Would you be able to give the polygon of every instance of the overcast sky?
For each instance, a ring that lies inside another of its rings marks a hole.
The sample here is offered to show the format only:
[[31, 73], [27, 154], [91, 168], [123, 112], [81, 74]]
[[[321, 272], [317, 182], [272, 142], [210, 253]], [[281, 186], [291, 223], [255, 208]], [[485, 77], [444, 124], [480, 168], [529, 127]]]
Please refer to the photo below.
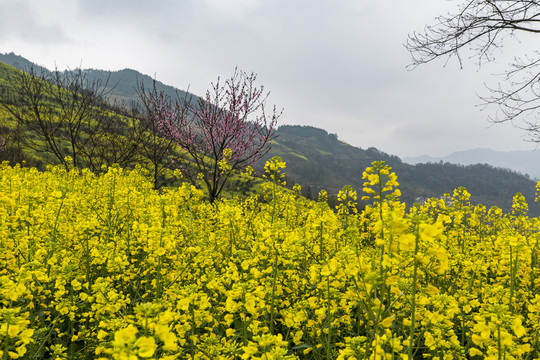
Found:
[[490, 126], [487, 117], [497, 109], [480, 110], [477, 94], [486, 94], [485, 84], [494, 86], [503, 79], [492, 75], [505, 69], [505, 61], [478, 70], [473, 59], [465, 62], [465, 68], [461, 71], [456, 62], [437, 61], [410, 71], [406, 69], [411, 56], [403, 46], [409, 33], [420, 31], [437, 16], [456, 8], [460, 0], [138, 0], [0, 0], [0, 53], [13, 52], [48, 68], [78, 67], [111, 70], [130, 68], [155, 77], [165, 83], [201, 95], [218, 76], [229, 77], [236, 66], [245, 71], [258, 73], [258, 82], [271, 92], [268, 102], [285, 109], [279, 124], [313, 125], [337, 134], [341, 140], [362, 148], [376, 147], [383, 151], [400, 156], [430, 155], [441, 156], [455, 151], [484, 147], [499, 150], [535, 149], [535, 145], [522, 141], [523, 133], [509, 124]]

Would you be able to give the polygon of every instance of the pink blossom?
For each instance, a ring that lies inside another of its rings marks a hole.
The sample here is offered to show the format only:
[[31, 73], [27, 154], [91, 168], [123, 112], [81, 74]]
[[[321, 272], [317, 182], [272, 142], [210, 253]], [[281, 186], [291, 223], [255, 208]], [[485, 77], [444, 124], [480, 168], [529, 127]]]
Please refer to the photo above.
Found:
[[[221, 83], [220, 77], [206, 93], [204, 98], [199, 98], [196, 103], [186, 100], [173, 102], [167, 95], [154, 93], [145, 94], [149, 112], [162, 135], [172, 138], [179, 146], [187, 152], [194, 162], [199, 172], [202, 173], [212, 202], [218, 197], [229, 176], [233, 170], [251, 165], [260, 159], [269, 151], [269, 141], [276, 137], [275, 131], [277, 120], [281, 114], [274, 105], [270, 115], [266, 114], [265, 103], [269, 93], [264, 93], [264, 87], [255, 87], [256, 75], [253, 73], [249, 74], [235, 69], [233, 76]], [[226, 173], [222, 173], [218, 165], [220, 160], [224, 159], [223, 153], [225, 149], [231, 149], [231, 155], [226, 159], [231, 169]]]

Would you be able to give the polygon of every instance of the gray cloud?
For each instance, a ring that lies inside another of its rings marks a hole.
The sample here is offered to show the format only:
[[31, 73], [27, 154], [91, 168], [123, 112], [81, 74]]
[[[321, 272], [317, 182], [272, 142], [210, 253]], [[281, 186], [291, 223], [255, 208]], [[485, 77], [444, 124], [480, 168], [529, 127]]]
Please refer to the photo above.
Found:
[[[0, 14], [17, 14], [17, 20], [0, 21], [0, 50], [14, 51], [38, 63], [77, 66], [82, 60], [83, 66], [110, 69], [133, 68], [153, 76], [166, 83], [201, 94], [218, 75], [229, 76], [235, 67], [258, 73], [260, 82], [271, 92], [270, 102], [286, 109], [281, 122], [319, 126], [357, 146], [366, 147], [375, 146], [384, 151], [401, 155], [417, 155], [423, 153], [443, 155], [447, 152], [482, 146], [500, 149], [533, 148], [521, 141], [520, 133], [505, 125], [487, 129], [487, 112], [478, 111], [476, 92], [482, 92], [484, 82], [493, 83], [492, 73], [501, 67], [478, 71], [472, 63], [463, 72], [451, 63], [445, 69], [442, 62], [429, 64], [411, 72], [404, 69], [411, 60], [403, 45], [409, 32], [420, 30], [436, 16], [456, 6], [454, 2], [355, 0], [272, 0], [152, 0], [82, 0], [72, 1], [6, 0], [0, 6]], [[35, 41], [35, 36], [43, 37], [44, 41]]]
[[0, 3], [0, 44], [9, 41], [16, 41], [25, 42], [31, 44], [38, 44], [69, 41], [69, 36], [63, 30], [61, 26], [57, 23], [58, 19], [51, 19], [46, 11], [41, 12], [40, 9], [35, 7], [32, 1], [20, 0], [22, 1], [6, 0]]

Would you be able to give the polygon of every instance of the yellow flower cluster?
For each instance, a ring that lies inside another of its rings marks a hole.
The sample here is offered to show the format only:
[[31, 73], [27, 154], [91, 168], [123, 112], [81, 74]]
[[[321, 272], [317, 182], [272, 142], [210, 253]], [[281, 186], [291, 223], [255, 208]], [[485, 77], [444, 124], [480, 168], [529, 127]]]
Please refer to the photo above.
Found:
[[337, 212], [328, 206], [326, 192], [321, 192], [317, 202], [299, 197], [299, 186], [292, 191], [280, 187], [285, 163], [274, 157], [265, 168], [270, 183], [264, 185], [267, 195], [254, 195], [244, 199], [221, 199], [211, 205], [204, 201], [204, 194], [189, 184], [156, 192], [144, 171], [112, 167], [102, 175], [50, 166], [47, 171], [0, 165], [0, 359], [279, 359], [527, 359], [540, 358], [539, 218], [528, 218], [524, 196], [516, 195], [511, 213], [470, 203], [465, 189], [408, 208], [399, 199], [397, 177], [385, 163], [379, 161], [365, 171], [364, 193], [373, 203], [358, 212], [356, 191], [348, 185], [339, 193]]
[[266, 162], [264, 169], [265, 173], [263, 176], [272, 182], [279, 183], [277, 184], [287, 185], [283, 179], [285, 175], [282, 171], [286, 166], [285, 162], [279, 157], [275, 156]]
[[[361, 198], [364, 200], [369, 200], [371, 194], [376, 201], [381, 201], [382, 197], [382, 193], [394, 190], [387, 198], [391, 197], [396, 198], [401, 195], [400, 190], [396, 188], [399, 184], [397, 181], [397, 175], [391, 171], [391, 167], [385, 164], [384, 161], [374, 161], [371, 167], [366, 168], [361, 178], [366, 180], [363, 185], [364, 186], [363, 191], [367, 194]], [[375, 185], [376, 189], [371, 188]]]
[[228, 148], [226, 148], [223, 152], [223, 157], [218, 162], [218, 166], [220, 170], [221, 173], [230, 173], [232, 170], [232, 166], [228, 163], [231, 158], [232, 154], [232, 150]]

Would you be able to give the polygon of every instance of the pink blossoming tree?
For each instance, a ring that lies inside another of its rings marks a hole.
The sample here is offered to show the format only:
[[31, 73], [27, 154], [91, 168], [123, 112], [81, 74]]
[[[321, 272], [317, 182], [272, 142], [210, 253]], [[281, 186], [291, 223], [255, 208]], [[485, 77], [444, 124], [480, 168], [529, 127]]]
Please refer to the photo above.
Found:
[[192, 182], [197, 177], [203, 180], [207, 189], [210, 202], [214, 202], [219, 196], [229, 178], [234, 170], [247, 167], [259, 160], [268, 152], [271, 140], [276, 137], [275, 130], [277, 121], [281, 114], [274, 106], [269, 114], [264, 106], [269, 93], [265, 92], [263, 86], [256, 87], [256, 76], [236, 69], [233, 76], [222, 82], [219, 77], [204, 97], [194, 101], [186, 99], [174, 101], [162, 93], [146, 93], [144, 101], [152, 106], [147, 107], [153, 117], [158, 123], [160, 131], [164, 136], [173, 139], [186, 153], [193, 162], [197, 170], [197, 175], [187, 169], [183, 169], [186, 175]]

